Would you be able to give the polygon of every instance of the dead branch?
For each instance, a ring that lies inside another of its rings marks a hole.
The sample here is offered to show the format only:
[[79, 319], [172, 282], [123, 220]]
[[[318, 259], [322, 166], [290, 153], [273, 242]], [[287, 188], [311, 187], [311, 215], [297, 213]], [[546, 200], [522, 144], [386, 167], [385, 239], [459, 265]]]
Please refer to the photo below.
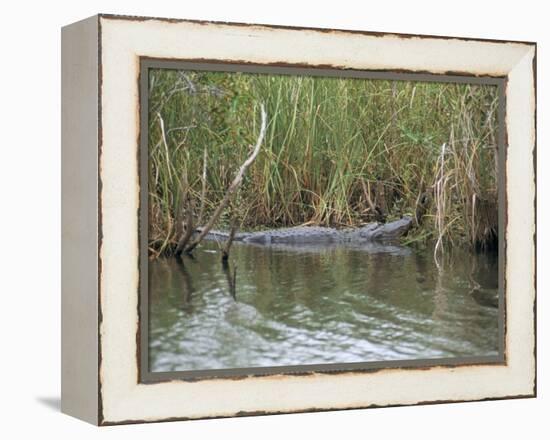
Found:
[[201, 203], [197, 223], [200, 227], [202, 224], [204, 214], [206, 194], [206, 184], [207, 162], [207, 150], [205, 147], [203, 157], [203, 170], [201, 178], [201, 186], [202, 184], [201, 193]]
[[[194, 211], [194, 205], [190, 194], [188, 177], [186, 168], [184, 168], [182, 178], [180, 182], [181, 204], [177, 211], [176, 219], [178, 223], [181, 221], [181, 235], [174, 254], [179, 257], [192, 236], [194, 229], [193, 215]], [[183, 214], [183, 206], [185, 203], [185, 220], [181, 220], [180, 215]]]
[[364, 179], [361, 179], [361, 182], [364, 195], [365, 198], [369, 207], [374, 214], [376, 212], [376, 208], [370, 197], [369, 190], [368, 192], [367, 186]]
[[253, 163], [259, 152], [262, 143], [265, 136], [267, 115], [263, 104], [261, 106], [261, 126], [260, 133], [253, 151], [240, 168], [237, 173], [234, 179], [228, 188], [221, 202], [212, 215], [207, 223], [202, 229], [198, 237], [184, 250], [188, 253], [192, 252], [207, 234], [214, 225], [229, 202], [232, 195], [241, 183], [244, 175], [249, 166]]
[[186, 207], [186, 217], [185, 221], [183, 225], [184, 231], [177, 245], [175, 252], [175, 256], [180, 256], [191, 238], [194, 231], [193, 212], [193, 204], [190, 196], [188, 191], [186, 195], [187, 200]]
[[180, 77], [187, 85], [187, 89], [189, 90], [189, 94], [193, 95], [193, 94], [197, 93], [197, 87], [185, 73], [180, 71], [179, 73]]
[[384, 222], [385, 218], [383, 213], [379, 207], [374, 204], [370, 196], [370, 184], [368, 187], [364, 179], [361, 179], [362, 188], [363, 190], [364, 196], [370, 209], [375, 217], [376, 221], [383, 222]]
[[176, 264], [178, 268], [181, 275], [182, 282], [183, 300], [183, 306], [188, 309], [192, 309], [192, 298], [195, 291], [192, 281], [192, 278], [183, 261], [180, 257], [176, 257]]
[[423, 222], [424, 217], [430, 205], [431, 201], [431, 190], [429, 189], [419, 194], [417, 198], [416, 205], [415, 216], [416, 226], [421, 226]]
[[385, 221], [385, 217], [384, 214], [380, 208], [376, 205], [375, 205], [370, 197], [370, 185], [366, 186], [364, 179], [361, 179], [364, 195], [369, 206], [374, 216], [376, 221], [383, 222]]
[[444, 222], [446, 198], [445, 195], [445, 187], [447, 182], [447, 178], [445, 174], [445, 157], [446, 143], [443, 143], [441, 149], [440, 158], [438, 162], [439, 168], [436, 182], [434, 186], [434, 198], [436, 202], [436, 224], [438, 232], [438, 237], [434, 249], [434, 261], [439, 271], [440, 267], [438, 257], [438, 253], [444, 254], [443, 245], [443, 238], [445, 231], [445, 226]]
[[235, 264], [233, 267], [233, 273], [231, 273], [231, 269], [229, 265], [228, 261], [222, 261], [222, 267], [225, 274], [229, 289], [229, 293], [236, 302], [236, 281], [237, 267]]
[[172, 181], [171, 164], [168, 143], [166, 134], [164, 121], [160, 113], [161, 112], [157, 112], [157, 116], [159, 120], [162, 142], [164, 146], [165, 150], [167, 168], [168, 170], [168, 174], [170, 181]]
[[384, 181], [378, 180], [376, 183], [376, 200], [377, 214], [380, 218], [380, 222], [385, 222], [386, 216], [387, 211], [388, 213], [388, 200], [387, 202], [385, 183]]
[[235, 236], [237, 229], [238, 225], [236, 220], [234, 220], [229, 234], [228, 240], [226, 241], [222, 250], [222, 261], [227, 261], [229, 257], [229, 252]]

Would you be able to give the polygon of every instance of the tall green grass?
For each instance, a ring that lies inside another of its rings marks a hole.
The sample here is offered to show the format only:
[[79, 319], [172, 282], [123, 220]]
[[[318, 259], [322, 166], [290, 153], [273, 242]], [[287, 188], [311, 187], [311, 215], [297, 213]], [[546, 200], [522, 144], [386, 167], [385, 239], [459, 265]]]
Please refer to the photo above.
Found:
[[410, 241], [442, 238], [442, 243], [480, 243], [496, 228], [496, 209], [497, 89], [492, 86], [279, 75], [184, 71], [156, 69], [149, 73], [149, 160], [150, 248], [161, 253], [173, 245], [181, 231], [183, 192], [188, 188], [197, 211], [201, 201], [203, 158], [205, 149], [208, 155], [205, 200], [206, 217], [217, 206], [240, 165], [244, 162], [259, 132], [259, 104], [264, 102], [268, 117], [267, 135], [259, 156], [249, 170], [231, 207], [220, 221], [223, 228], [235, 215], [246, 229], [295, 225], [306, 223], [336, 226], [358, 225], [376, 218], [367, 199], [384, 208], [389, 218], [415, 213], [421, 195], [430, 199], [422, 225], [409, 237]]

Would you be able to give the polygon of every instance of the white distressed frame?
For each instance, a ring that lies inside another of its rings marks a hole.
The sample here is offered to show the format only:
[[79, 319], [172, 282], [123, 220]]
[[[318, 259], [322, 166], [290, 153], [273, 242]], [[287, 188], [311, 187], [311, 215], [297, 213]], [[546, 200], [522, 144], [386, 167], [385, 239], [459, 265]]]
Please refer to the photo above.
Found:
[[[151, 421], [359, 407], [414, 404], [426, 402], [476, 400], [535, 395], [535, 344], [534, 321], [535, 287], [535, 174], [533, 157], [535, 146], [535, 97], [534, 70], [535, 48], [534, 44], [387, 35], [221, 24], [99, 16], [100, 73], [100, 218], [101, 230], [99, 288], [100, 319], [99, 338], [99, 424], [112, 424], [139, 421]], [[136, 334], [138, 330], [138, 211], [139, 205], [138, 164], [139, 110], [138, 93], [139, 57], [267, 63], [280, 62], [371, 70], [400, 70], [438, 73], [459, 72], [472, 75], [506, 76], [507, 172], [506, 301], [506, 365], [496, 365], [395, 369], [374, 372], [325, 375], [252, 377], [239, 380], [218, 379], [193, 382], [177, 381], [149, 384], [139, 384]]]

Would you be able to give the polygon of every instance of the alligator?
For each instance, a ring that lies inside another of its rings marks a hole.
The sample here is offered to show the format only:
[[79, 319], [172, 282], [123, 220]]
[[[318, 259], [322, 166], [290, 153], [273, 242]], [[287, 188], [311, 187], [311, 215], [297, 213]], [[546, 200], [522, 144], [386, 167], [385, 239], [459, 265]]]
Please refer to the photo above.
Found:
[[[262, 231], [235, 233], [234, 241], [268, 245], [273, 244], [294, 244], [298, 245], [317, 244], [349, 243], [353, 244], [370, 243], [388, 243], [395, 242], [401, 237], [406, 234], [413, 224], [412, 216], [405, 216], [400, 219], [389, 223], [370, 223], [364, 226], [356, 228], [337, 229], [329, 227], [311, 226], [300, 226]], [[224, 231], [212, 230], [204, 238], [216, 240], [229, 238], [229, 233]]]

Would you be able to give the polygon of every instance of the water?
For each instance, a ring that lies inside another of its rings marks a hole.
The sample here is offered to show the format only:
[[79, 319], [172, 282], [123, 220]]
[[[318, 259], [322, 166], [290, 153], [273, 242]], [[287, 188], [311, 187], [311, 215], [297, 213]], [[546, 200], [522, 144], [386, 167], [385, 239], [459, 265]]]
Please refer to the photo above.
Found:
[[396, 360], [445, 358], [498, 355], [498, 309], [490, 306], [497, 294], [498, 264], [496, 256], [471, 254], [454, 250], [441, 271], [434, 264], [431, 250], [421, 252], [397, 246], [371, 246], [367, 248], [337, 247], [271, 247], [234, 243], [228, 268], [222, 266], [217, 243], [205, 242], [196, 250], [194, 259], [184, 258], [182, 264], [171, 258], [150, 261], [150, 313], [149, 346], [151, 371], [156, 372]]

